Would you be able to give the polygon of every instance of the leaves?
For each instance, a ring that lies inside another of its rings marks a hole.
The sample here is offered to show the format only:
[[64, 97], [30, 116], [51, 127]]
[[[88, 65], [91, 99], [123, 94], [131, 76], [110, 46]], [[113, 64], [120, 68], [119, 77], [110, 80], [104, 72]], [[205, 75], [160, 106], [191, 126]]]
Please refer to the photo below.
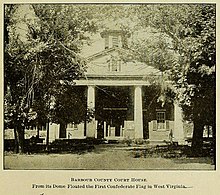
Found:
[[[163, 80], [161, 90], [161, 96], [164, 100], [164, 94], [168, 89], [173, 91], [176, 94], [174, 99], [178, 100], [180, 102], [185, 114], [186, 119], [193, 121], [196, 120], [202, 120], [203, 123], [209, 123], [216, 120], [213, 112], [215, 109], [215, 77], [216, 56], [215, 13], [216, 9], [214, 4], [184, 4], [168, 5], [160, 4], [150, 5], [144, 4], [133, 8], [138, 11], [139, 25], [136, 26], [142, 27], [142, 36], [137, 36], [138, 38], [132, 42], [133, 57], [147, 64], [157, 68], [163, 72]], [[211, 115], [206, 115], [208, 111]]]
[[[206, 121], [213, 120], [214, 115], [211, 114], [209, 120], [205, 115], [209, 111], [214, 112], [215, 108], [215, 76], [216, 56], [215, 13], [216, 9], [214, 5], [210, 4], [179, 4], [171, 5], [167, 4], [107, 5], [103, 4], [97, 5], [87, 5], [82, 4], [78, 5], [46, 4], [33, 4], [30, 9], [31, 14], [27, 15], [23, 18], [18, 18], [19, 14], [10, 15], [14, 12], [9, 5], [5, 7], [6, 22], [5, 45], [5, 82], [10, 92], [12, 99], [7, 100], [7, 104], [16, 105], [24, 110], [28, 106], [34, 105], [38, 113], [45, 112], [44, 116], [48, 115], [48, 109], [51, 96], [56, 95], [56, 90], [60, 88], [60, 80], [67, 84], [83, 75], [86, 67], [86, 63], [79, 53], [82, 47], [83, 43], [88, 42], [90, 33], [97, 32], [98, 28], [103, 28], [115, 24], [124, 30], [130, 30], [133, 39], [128, 57], [123, 53], [122, 57], [125, 60], [135, 59], [159, 69], [163, 74], [163, 79], [170, 80], [169, 84], [162, 82], [163, 85], [161, 89], [162, 95], [167, 97], [170, 94], [174, 99], [171, 89], [176, 95], [176, 99], [180, 101], [184, 109], [186, 118], [193, 120], [198, 116], [206, 117]], [[21, 21], [26, 24], [26, 34], [21, 37], [16, 28]], [[201, 102], [197, 110], [197, 101]], [[8, 93], [7, 87], [4, 93]], [[43, 108], [37, 106], [44, 105]]]
[[[96, 26], [88, 6], [81, 5], [41, 4], [34, 4], [30, 5], [18, 5], [16, 11], [10, 11], [11, 7], [6, 5], [5, 10], [6, 16], [5, 24], [7, 32], [5, 40], [8, 40], [5, 46], [5, 86], [6, 95], [5, 102], [8, 112], [13, 111], [12, 107], [15, 105], [14, 109], [16, 113], [13, 114], [14, 120], [20, 119], [24, 125], [28, 123], [29, 119], [37, 120], [44, 123], [47, 118], [52, 116], [50, 107], [51, 101], [51, 97], [58, 95], [57, 90], [64, 90], [60, 84], [60, 79], [66, 83], [70, 82], [82, 76], [85, 70], [85, 61], [79, 54], [84, 40], [88, 40], [88, 36], [85, 36], [85, 33], [92, 33], [96, 31]], [[30, 109], [37, 113], [37, 118], [35, 114], [31, 117], [29, 111]], [[66, 103], [71, 102], [71, 97], [67, 96], [68, 99], [64, 98]], [[72, 106], [79, 106], [74, 104]], [[62, 118], [69, 121], [69, 119]], [[22, 25], [22, 31], [20, 28]]]

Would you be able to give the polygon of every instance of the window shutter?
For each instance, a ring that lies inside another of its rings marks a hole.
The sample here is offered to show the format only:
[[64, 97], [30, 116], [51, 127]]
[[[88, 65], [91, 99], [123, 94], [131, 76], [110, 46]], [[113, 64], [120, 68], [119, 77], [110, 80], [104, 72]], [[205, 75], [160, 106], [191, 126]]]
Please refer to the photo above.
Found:
[[166, 130], [169, 130], [170, 129], [169, 125], [169, 121], [167, 119], [166, 122]]
[[157, 121], [155, 120], [152, 121], [153, 125], [153, 131], [156, 131], [157, 129]]

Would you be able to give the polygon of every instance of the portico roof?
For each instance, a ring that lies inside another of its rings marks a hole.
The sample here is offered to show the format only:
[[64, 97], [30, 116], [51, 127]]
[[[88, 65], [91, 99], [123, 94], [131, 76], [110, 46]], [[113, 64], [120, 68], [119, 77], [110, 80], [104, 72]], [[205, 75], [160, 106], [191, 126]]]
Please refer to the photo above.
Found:
[[103, 86], [147, 86], [151, 84], [147, 81], [143, 80], [115, 80], [111, 79], [107, 80], [97, 79], [88, 80], [90, 79], [86, 79], [82, 80], [75, 80], [75, 85], [80, 86], [96, 86], [94, 85]]

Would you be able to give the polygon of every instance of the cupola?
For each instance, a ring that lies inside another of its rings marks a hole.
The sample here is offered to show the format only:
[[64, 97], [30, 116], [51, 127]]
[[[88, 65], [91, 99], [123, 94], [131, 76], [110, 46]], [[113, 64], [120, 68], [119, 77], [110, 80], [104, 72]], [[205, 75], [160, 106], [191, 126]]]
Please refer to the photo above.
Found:
[[121, 48], [127, 48], [128, 46], [127, 38], [131, 37], [130, 36], [130, 33], [127, 31], [121, 29], [117, 27], [113, 27], [115, 28], [107, 28], [103, 31], [100, 33], [102, 38], [105, 40], [105, 49], [108, 49], [116, 47]]

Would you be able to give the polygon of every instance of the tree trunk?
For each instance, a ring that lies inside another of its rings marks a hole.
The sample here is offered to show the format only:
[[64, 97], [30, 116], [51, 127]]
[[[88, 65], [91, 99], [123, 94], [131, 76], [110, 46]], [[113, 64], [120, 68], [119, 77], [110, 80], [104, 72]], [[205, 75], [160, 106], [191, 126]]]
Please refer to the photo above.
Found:
[[84, 125], [84, 136], [88, 135], [87, 134], [87, 118], [85, 114]]
[[19, 153], [19, 147], [18, 144], [19, 146], [18, 141], [17, 128], [15, 125], [14, 130], [14, 151], [15, 153]]
[[204, 126], [201, 121], [194, 121], [194, 128], [192, 142], [192, 151], [195, 156], [199, 156], [202, 152], [203, 140], [203, 128]]
[[216, 169], [216, 124], [214, 121], [212, 128], [213, 142], [213, 147], [212, 145], [213, 149], [214, 164]]
[[40, 134], [40, 127], [37, 123], [36, 129], [37, 127], [37, 137], [39, 140]]
[[60, 127], [59, 138], [66, 138], [66, 124], [64, 123], [60, 123]]
[[49, 123], [50, 123], [48, 118], [48, 121], [46, 125], [47, 134], [46, 137], [46, 151], [50, 150], [49, 149]]
[[15, 146], [14, 151], [17, 153], [23, 153], [25, 152], [24, 147], [24, 127], [21, 126], [21, 124], [16, 124], [14, 128], [15, 140]]

